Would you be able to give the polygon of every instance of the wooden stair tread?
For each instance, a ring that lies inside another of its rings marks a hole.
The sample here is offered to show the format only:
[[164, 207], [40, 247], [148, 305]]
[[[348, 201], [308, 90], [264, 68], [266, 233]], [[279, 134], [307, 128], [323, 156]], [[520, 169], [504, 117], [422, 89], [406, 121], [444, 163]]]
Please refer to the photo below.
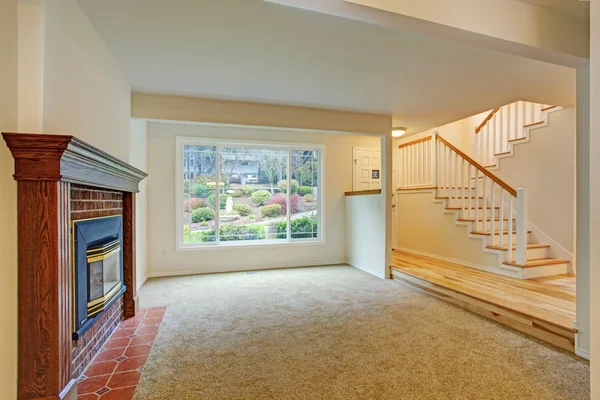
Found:
[[483, 200], [483, 196], [477, 197], [460, 197], [440, 196], [436, 196], [433, 198], [438, 199], [479, 199]]
[[490, 168], [498, 166], [495, 164], [491, 164], [493, 165], [485, 165], [484, 168]]
[[[550, 248], [550, 245], [540, 244], [528, 244], [526, 249], [533, 249]], [[493, 246], [489, 245], [485, 247], [488, 249], [504, 251], [508, 251], [508, 246]], [[512, 245], [512, 250], [516, 250], [516, 245]]]
[[505, 151], [507, 152], [495, 153], [493, 154], [496, 156], [498, 156], [510, 154], [510, 151]]
[[[476, 220], [474, 219], [466, 219], [460, 218], [456, 220], [460, 222], [476, 222]], [[488, 218], [484, 221], [489, 222], [493, 221], [490, 219], [492, 218]], [[494, 221], [499, 222], [500, 220], [500, 218], [494, 218]], [[509, 219], [508, 218], [504, 218], [503, 221], [509, 221]], [[477, 222], [483, 221], [482, 219], [478, 219]], [[516, 218], [513, 218], [513, 221], [516, 221]]]
[[541, 124], [545, 123], [543, 122], [545, 121], [540, 121], [532, 123], [522, 126], [524, 127], [522, 128], [525, 128], [535, 126]]
[[[476, 231], [472, 231], [471, 234], [490, 236], [491, 236], [491, 232], [484, 232]], [[500, 231], [494, 231], [495, 236], [500, 234]], [[516, 235], [517, 231], [513, 229], [512, 233]], [[508, 234], [508, 231], [503, 231], [502, 234]], [[533, 231], [529, 230], [528, 229], [527, 233], [531, 233]]]
[[[459, 207], [447, 207], [444, 209], [449, 210], [454, 210], [471, 209], [483, 209], [485, 208], [483, 207], [463, 207], [465, 208]], [[495, 209], [499, 209], [501, 207], [497, 206], [493, 208]], [[492, 208], [488, 206], [484, 209], [490, 209]]]
[[509, 139], [508, 142], [512, 142], [522, 140], [527, 138], [525, 137], [518, 137], [520, 138]]
[[541, 109], [542, 112], [545, 111], [558, 107], [556, 106], [549, 106]]
[[571, 261], [551, 258], [541, 258], [539, 259], [529, 259], [526, 264], [522, 265], [515, 262], [504, 261], [503, 264], [521, 268], [527, 268], [543, 266], [561, 264], [568, 263]]

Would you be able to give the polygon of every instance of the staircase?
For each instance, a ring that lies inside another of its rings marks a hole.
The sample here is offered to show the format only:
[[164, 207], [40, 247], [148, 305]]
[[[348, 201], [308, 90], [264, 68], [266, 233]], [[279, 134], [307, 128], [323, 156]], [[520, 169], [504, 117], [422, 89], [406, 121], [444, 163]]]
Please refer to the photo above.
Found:
[[562, 109], [562, 107], [519, 101], [492, 110], [482, 123], [474, 129], [472, 141], [473, 145], [472, 153], [474, 159], [490, 170], [499, 169], [499, 159], [513, 156], [515, 145], [529, 143], [531, 131], [548, 125], [548, 114]]
[[498, 255], [498, 265], [485, 265], [486, 271], [522, 279], [528, 279], [570, 273], [572, 269], [569, 260], [553, 258], [551, 246], [546, 243], [540, 243], [532, 232], [527, 216], [527, 195], [524, 189], [513, 187], [493, 173], [501, 158], [511, 156], [515, 145], [528, 142], [531, 129], [547, 125], [547, 114], [561, 108], [530, 103], [518, 102], [494, 110], [475, 130], [473, 157], [468, 155], [437, 134], [408, 143], [399, 146], [399, 191], [424, 190], [433, 192], [432, 202], [443, 204], [445, 213], [454, 213], [456, 225], [468, 225], [468, 237], [480, 239], [482, 243], [482, 251]]

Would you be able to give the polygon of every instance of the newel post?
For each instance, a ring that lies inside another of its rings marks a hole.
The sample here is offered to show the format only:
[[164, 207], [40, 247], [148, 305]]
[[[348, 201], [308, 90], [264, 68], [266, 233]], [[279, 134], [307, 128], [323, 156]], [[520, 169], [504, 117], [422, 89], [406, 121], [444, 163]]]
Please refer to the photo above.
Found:
[[438, 156], [439, 158], [438, 149], [439, 148], [437, 139], [438, 133], [434, 132], [432, 136], [431, 145], [433, 147], [431, 153], [434, 157], [431, 157], [431, 165], [430, 169], [431, 173], [431, 186], [438, 186]]
[[527, 262], [527, 220], [528, 222], [527, 213], [527, 198], [525, 189], [519, 188], [517, 192], [516, 228], [516, 263], [520, 265], [525, 265]]

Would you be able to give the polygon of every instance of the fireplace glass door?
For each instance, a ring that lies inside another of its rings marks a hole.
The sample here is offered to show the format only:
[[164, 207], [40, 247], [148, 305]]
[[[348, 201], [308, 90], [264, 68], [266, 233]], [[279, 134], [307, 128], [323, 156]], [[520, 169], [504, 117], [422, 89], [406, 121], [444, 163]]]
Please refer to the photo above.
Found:
[[104, 309], [104, 305], [110, 301], [113, 296], [117, 294], [121, 286], [121, 277], [120, 258], [121, 248], [119, 240], [114, 240], [106, 244], [88, 249], [87, 254], [89, 273], [88, 300], [88, 317]]

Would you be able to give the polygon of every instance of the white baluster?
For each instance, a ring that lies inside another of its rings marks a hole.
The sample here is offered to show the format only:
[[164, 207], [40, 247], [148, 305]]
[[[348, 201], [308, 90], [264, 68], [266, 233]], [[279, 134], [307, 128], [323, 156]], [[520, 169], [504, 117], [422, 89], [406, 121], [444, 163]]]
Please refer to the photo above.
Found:
[[454, 161], [454, 176], [455, 198], [458, 202], [459, 192], [459, 191], [458, 184], [459, 184], [458, 173], [459, 168], [458, 167], [458, 159], [459, 157], [457, 153], [453, 153], [455, 154]]
[[509, 199], [508, 214], [509, 212], [508, 221], [508, 253], [509, 261], [512, 262], [513, 250], [513, 197], [514, 196], [510, 195]]
[[468, 167], [468, 178], [467, 182], [468, 186], [468, 215], [465, 219], [471, 219], [472, 198], [472, 191], [473, 186], [472, 173], [472, 166], [469, 162]]
[[522, 120], [520, 125], [519, 126], [519, 132], [518, 138], [519, 138], [523, 137], [522, 133], [523, 129], [523, 126], [527, 124], [526, 119], [527, 114], [526, 113], [526, 104], [525, 102], [521, 102], [522, 104]]
[[516, 260], [518, 265], [525, 265], [527, 262], [527, 201], [525, 189], [519, 188], [517, 191], [517, 230]]
[[500, 237], [499, 246], [502, 247], [503, 245], [503, 240], [504, 236], [503, 235], [504, 229], [503, 220], [504, 212], [503, 207], [504, 209], [503, 200], [503, 195], [504, 191], [503, 187], [500, 187], [499, 192], [499, 205], [500, 209], [499, 218], [499, 239]]
[[479, 178], [478, 180], [479, 173], [479, 169], [475, 168], [475, 177], [474, 181], [475, 191], [475, 230], [479, 232], [479, 223], [478, 225], [479, 217], [479, 211], [478, 213], [479, 205], [479, 195], [478, 197], [479, 189]]
[[447, 188], [450, 196], [452, 184], [451, 180], [451, 157], [452, 155], [450, 147], [446, 147], [447, 155], [446, 159], [447, 165], [446, 164], [447, 182]]
[[[491, 188], [490, 192], [491, 198], [491, 230], [491, 241], [492, 247], [495, 243], [495, 200], [494, 195], [495, 183], [492, 179], [491, 184]], [[502, 242], [502, 237], [500, 237], [500, 245]]]
[[482, 216], [483, 228], [482, 232], [486, 232], [486, 228], [487, 210], [486, 206], [487, 204], [487, 195], [486, 191], [487, 175], [483, 174], [483, 190], [482, 188], [483, 196], [483, 205], [482, 210], [483, 208]]
[[[504, 126], [505, 128], [504, 121], [504, 111], [505, 107], [502, 107], [499, 112], [500, 112], [500, 123], [499, 132], [498, 145], [498, 149], [497, 153], [501, 153], [505, 150], [503, 150], [504, 140]], [[495, 161], [495, 156], [494, 159]]]
[[464, 178], [465, 170], [464, 166], [465, 160], [461, 156], [461, 174], [460, 172], [461, 180], [461, 192], [462, 190], [461, 198], [461, 212], [464, 219], [465, 203], [465, 193]]

